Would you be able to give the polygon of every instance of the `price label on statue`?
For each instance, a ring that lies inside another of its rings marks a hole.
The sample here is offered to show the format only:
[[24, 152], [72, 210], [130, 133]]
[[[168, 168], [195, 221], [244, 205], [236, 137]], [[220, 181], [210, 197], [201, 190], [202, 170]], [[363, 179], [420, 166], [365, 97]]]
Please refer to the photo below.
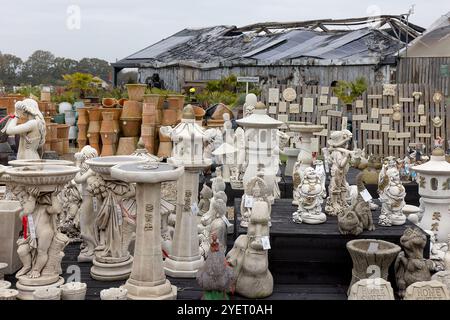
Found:
[[364, 201], [367, 202], [371, 200], [372, 200], [372, 196], [370, 194], [367, 189], [364, 189], [364, 190], [360, 192], [360, 194]]
[[98, 205], [97, 198], [94, 197], [93, 200], [93, 208], [94, 212], [97, 212], [98, 210]]
[[119, 224], [120, 225], [122, 225], [123, 219], [122, 213], [122, 209], [120, 205], [121, 204], [116, 204], [116, 212]]
[[36, 239], [36, 233], [34, 221], [32, 215], [28, 215], [28, 224], [31, 238], [34, 239]]
[[199, 211], [198, 205], [197, 203], [193, 203], [191, 206], [191, 211], [193, 215], [198, 215]]
[[246, 195], [245, 196], [245, 202], [244, 204], [246, 208], [252, 208], [253, 206], [253, 200], [254, 200], [252, 196]]
[[263, 236], [261, 239], [263, 247], [264, 250], [268, 250], [271, 249], [269, 236]]

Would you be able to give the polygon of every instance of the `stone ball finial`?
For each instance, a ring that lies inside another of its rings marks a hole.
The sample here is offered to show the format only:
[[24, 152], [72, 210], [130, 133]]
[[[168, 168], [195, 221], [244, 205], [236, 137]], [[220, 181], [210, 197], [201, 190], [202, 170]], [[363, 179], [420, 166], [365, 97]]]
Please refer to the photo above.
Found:
[[266, 107], [264, 103], [260, 102], [259, 102], [255, 105], [255, 109], [262, 110], [266, 109]]
[[257, 96], [255, 94], [251, 93], [250, 93], [246, 95], [245, 101], [245, 105], [248, 106], [255, 106], [257, 103]]
[[445, 154], [444, 150], [442, 148], [438, 147], [436, 148], [432, 151], [432, 155], [435, 156], [444, 156]]
[[192, 105], [188, 104], [183, 109], [182, 119], [195, 119], [195, 113], [193, 108]]

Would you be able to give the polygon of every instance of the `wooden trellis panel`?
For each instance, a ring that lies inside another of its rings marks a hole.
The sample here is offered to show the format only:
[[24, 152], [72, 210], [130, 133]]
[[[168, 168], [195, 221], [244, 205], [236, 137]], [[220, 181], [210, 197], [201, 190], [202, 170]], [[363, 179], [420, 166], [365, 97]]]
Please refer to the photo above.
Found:
[[[342, 117], [347, 116], [352, 123], [352, 132], [358, 147], [365, 148], [367, 154], [383, 156], [393, 155], [399, 157], [404, 157], [409, 144], [423, 143], [429, 153], [434, 146], [434, 139], [439, 136], [447, 140], [447, 133], [450, 126], [450, 114], [444, 104], [445, 98], [438, 103], [433, 102], [433, 96], [436, 92], [431, 86], [423, 84], [398, 84], [394, 96], [383, 95], [383, 85], [372, 86], [357, 100], [362, 100], [362, 108], [356, 107], [356, 101], [352, 106], [351, 111], [347, 112], [344, 107], [331, 103], [334, 96], [332, 88], [328, 88], [328, 94], [321, 94], [322, 86], [299, 86], [294, 88], [297, 94], [295, 101], [288, 102], [284, 100], [282, 93], [288, 86], [283, 85], [279, 86], [279, 102], [268, 102], [268, 92], [263, 92], [262, 101], [268, 106], [268, 110], [275, 112], [268, 115], [281, 120], [300, 121], [323, 125], [328, 131], [326, 136], [320, 136], [319, 143], [320, 148], [325, 147], [327, 138], [332, 131], [341, 130]], [[395, 103], [401, 104], [401, 116], [400, 121], [394, 121], [391, 109]], [[304, 98], [313, 98], [313, 112], [304, 112]], [[432, 120], [436, 115], [440, 117], [443, 123], [441, 127], [433, 127]], [[364, 130], [360, 127], [362, 123], [379, 124], [381, 130], [373, 130], [372, 125], [362, 125], [370, 130]], [[290, 112], [290, 105], [299, 105], [299, 113]], [[422, 92], [422, 96], [417, 100], [413, 99], [412, 92]], [[424, 115], [418, 113], [420, 104], [424, 104]], [[286, 112], [280, 112], [280, 104], [286, 104]], [[426, 125], [420, 125], [421, 116], [426, 117]], [[326, 116], [326, 121], [322, 124], [322, 120]], [[353, 120], [352, 115], [359, 115]]]

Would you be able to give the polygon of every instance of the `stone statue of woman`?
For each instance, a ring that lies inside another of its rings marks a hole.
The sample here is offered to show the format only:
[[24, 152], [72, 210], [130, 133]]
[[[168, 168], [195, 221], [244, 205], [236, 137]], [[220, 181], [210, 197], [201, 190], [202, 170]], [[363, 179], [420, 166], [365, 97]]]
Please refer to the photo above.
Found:
[[[46, 127], [44, 118], [38, 107], [38, 105], [36, 101], [32, 99], [23, 99], [25, 100], [16, 102], [15, 107], [15, 117], [9, 120], [2, 132], [6, 132], [6, 134], [11, 135], [20, 134], [20, 141], [18, 150], [17, 159], [40, 159], [41, 149], [45, 142], [46, 131]], [[19, 119], [26, 119], [26, 122], [22, 124], [17, 124]]]

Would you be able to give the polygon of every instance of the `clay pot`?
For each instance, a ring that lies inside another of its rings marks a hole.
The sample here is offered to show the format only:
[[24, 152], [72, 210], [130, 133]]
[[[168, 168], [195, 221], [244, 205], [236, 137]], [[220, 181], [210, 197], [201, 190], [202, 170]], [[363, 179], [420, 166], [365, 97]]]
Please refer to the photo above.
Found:
[[77, 140], [86, 140], [87, 136], [87, 125], [82, 125], [78, 124], [78, 133]]
[[50, 141], [52, 142], [58, 140], [58, 136], [57, 131], [58, 124], [52, 123], [53, 124], [49, 124], [53, 127], [50, 130]]
[[223, 119], [221, 120], [208, 119], [207, 122], [207, 127], [210, 128], [215, 128], [222, 127], [224, 123], [224, 121]]
[[155, 114], [157, 109], [157, 108], [156, 104], [152, 103], [148, 103], [144, 102], [143, 105], [142, 113], [145, 114]]
[[57, 138], [60, 139], [68, 139], [69, 127], [70, 126], [65, 124], [61, 124], [57, 126]]
[[155, 114], [143, 114], [142, 119], [142, 123], [145, 124], [153, 125], [153, 127], [156, 123], [156, 118]]
[[106, 133], [113, 132], [117, 133], [119, 131], [118, 130], [114, 125], [114, 113], [112, 112], [104, 112], [102, 115], [103, 119], [101, 123], [100, 133], [101, 131], [101, 133], [106, 132]]
[[98, 133], [100, 132], [101, 122], [102, 121], [91, 121], [89, 122], [88, 131], [86, 132], [91, 133]]
[[38, 107], [42, 114], [47, 114], [48, 108], [48, 103], [43, 101], [38, 101], [37, 104], [38, 102]]
[[162, 120], [161, 124], [164, 126], [171, 126], [176, 124], [177, 122], [177, 114], [176, 110], [170, 109], [164, 109], [162, 113]]
[[100, 156], [103, 157], [107, 156], [111, 156], [115, 155], [116, 151], [115, 144], [106, 144], [102, 145], [102, 150]]
[[194, 113], [195, 115], [195, 119], [198, 120], [202, 120], [206, 112], [202, 107], [197, 106], [193, 106]]
[[121, 117], [122, 118], [141, 118], [142, 116], [142, 103], [137, 101], [129, 100], [125, 102], [122, 112]]
[[145, 103], [149, 103], [162, 107], [162, 106], [164, 102], [164, 98], [162, 95], [156, 94], [145, 94], [143, 97], [143, 102]]
[[163, 135], [159, 130], [159, 146], [157, 156], [161, 158], [167, 158], [171, 156], [172, 150], [172, 142], [170, 137], [166, 135]]
[[115, 144], [117, 140], [117, 133], [111, 132], [103, 132], [100, 134], [102, 142], [103, 145], [108, 144]]
[[75, 125], [76, 120], [75, 117], [75, 111], [71, 110], [68, 110], [64, 112], [65, 118], [65, 124], [71, 126]]
[[76, 282], [70, 282], [60, 286], [62, 300], [85, 300], [86, 293], [87, 291], [87, 287], [86, 283]]
[[181, 121], [182, 113], [183, 110], [185, 97], [182, 95], [169, 95], [167, 98], [168, 104], [168, 108], [174, 110], [176, 110], [176, 116], [177, 122]]
[[44, 116], [44, 117], [46, 124], [52, 123], [51, 122], [52, 117], [50, 116]]
[[106, 108], [112, 108], [116, 106], [117, 102], [118, 101], [114, 98], [103, 98], [102, 101], [102, 105]]
[[138, 137], [121, 137], [119, 140], [118, 146], [117, 150], [116, 155], [130, 155], [136, 150], [136, 146], [138, 141]]
[[125, 102], [126, 101], [129, 99], [123, 98], [120, 99], [116, 102], [121, 106], [123, 107]]
[[154, 154], [155, 147], [155, 143], [154, 136], [149, 136], [151, 135], [146, 136], [142, 135], [141, 138], [144, 144], [145, 148], [149, 153]]
[[51, 100], [51, 94], [50, 92], [42, 91], [41, 90], [40, 96], [40, 100], [43, 102], [50, 102]]
[[88, 145], [87, 144], [87, 139], [77, 139], [78, 147], [80, 151], [84, 146]]
[[63, 139], [63, 154], [68, 154], [70, 150], [70, 146], [69, 139], [65, 139], [64, 141]]
[[145, 84], [126, 84], [128, 95], [130, 100], [141, 101], [143, 100], [143, 96], [144, 96], [147, 85]]
[[100, 108], [91, 108], [86, 112], [88, 112], [88, 116], [89, 122], [96, 121], [101, 121], [101, 112]]
[[0, 97], [0, 106], [8, 108], [7, 109], [7, 113], [10, 114], [15, 112], [15, 103], [24, 99], [24, 96], [18, 95], [9, 95], [5, 97]]
[[39, 289], [38, 289], [33, 292], [33, 296], [34, 300], [61, 300], [61, 289], [54, 287], [49, 287], [51, 288]]
[[89, 108], [85, 108], [83, 107], [77, 109], [78, 115], [78, 119], [77, 124], [80, 125], [87, 125], [89, 122], [89, 117], [88, 112]]
[[0, 289], [0, 300], [16, 300], [19, 293], [17, 290], [13, 289]]
[[123, 136], [128, 137], [138, 137], [139, 135], [140, 128], [141, 124], [141, 118], [126, 118], [122, 117], [120, 123], [121, 129]]
[[90, 146], [96, 149], [98, 154], [102, 153], [101, 152], [99, 142], [100, 144], [100, 133], [88, 133], [87, 135], [88, 141]]
[[121, 116], [122, 110], [121, 108], [109, 108], [111, 109], [106, 109], [108, 113], [113, 113], [113, 124], [114, 132], [120, 133], [120, 127], [119, 120]]
[[211, 117], [212, 119], [217, 120], [222, 120], [223, 122], [223, 114], [227, 113], [230, 115], [230, 119], [234, 118], [234, 116], [231, 110], [225, 105], [221, 103], [216, 107], [216, 108], [214, 112]]
[[51, 150], [56, 152], [59, 155], [63, 155], [64, 153], [64, 144], [63, 140], [56, 140], [51, 142]]

